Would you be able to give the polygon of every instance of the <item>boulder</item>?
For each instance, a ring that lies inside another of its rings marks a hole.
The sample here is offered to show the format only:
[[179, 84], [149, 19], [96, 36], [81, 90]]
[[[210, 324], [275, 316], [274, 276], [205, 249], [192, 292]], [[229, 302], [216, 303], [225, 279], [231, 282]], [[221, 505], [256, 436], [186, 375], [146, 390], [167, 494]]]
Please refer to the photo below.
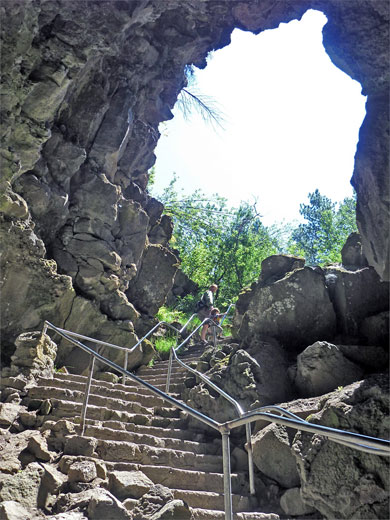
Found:
[[128, 498], [132, 498], [137, 499], [143, 496], [154, 484], [147, 476], [140, 471], [114, 471], [109, 474], [109, 489], [118, 499], [122, 500]]
[[[358, 337], [364, 319], [370, 316], [389, 310], [389, 291], [390, 283], [382, 281], [373, 268], [366, 268], [353, 272], [341, 268], [333, 267], [324, 268], [326, 278], [332, 277], [332, 288], [330, 292], [332, 301], [337, 315], [337, 327], [340, 334], [347, 337]], [[324, 337], [322, 339], [328, 339]]]
[[2, 430], [0, 438], [0, 450], [2, 455], [0, 459], [0, 474], [13, 474], [18, 472], [22, 468], [19, 456], [22, 451], [26, 449], [31, 434], [31, 430], [26, 430], [17, 434], [12, 434], [6, 430]]
[[[288, 366], [286, 353], [278, 344], [258, 341], [254, 341], [247, 350], [238, 349], [227, 355], [222, 349], [215, 352], [211, 349], [206, 350], [197, 365], [211, 381], [239, 402], [242, 407], [247, 410], [289, 399], [291, 395], [291, 387], [287, 371]], [[189, 405], [221, 422], [231, 419], [236, 416], [236, 411], [232, 404], [224, 398], [220, 396], [205, 383], [196, 384], [194, 380], [188, 382], [187, 388], [184, 392], [184, 397]], [[245, 348], [245, 344], [241, 345]]]
[[13, 500], [4, 500], [0, 505], [0, 518], [3, 520], [37, 520], [41, 518], [37, 510], [34, 512], [25, 508], [24, 506]]
[[304, 503], [301, 496], [301, 491], [299, 487], [294, 487], [296, 488], [291, 488], [285, 491], [281, 497], [280, 502], [281, 507], [285, 513], [289, 516], [301, 516], [308, 515], [317, 511], [312, 507]]
[[30, 438], [27, 446], [27, 450], [35, 456], [38, 460], [48, 462], [52, 461], [55, 457], [56, 453], [49, 450], [46, 437], [39, 432], [35, 432]]
[[97, 472], [95, 463], [93, 461], [85, 460], [72, 463], [68, 470], [68, 476], [69, 482], [85, 482], [85, 483], [93, 481], [97, 476]]
[[285, 427], [274, 424], [270, 424], [252, 437], [253, 459], [256, 466], [263, 474], [277, 482], [281, 486], [287, 488], [295, 487], [300, 485], [300, 479], [296, 461], [292, 451], [292, 443], [293, 433], [289, 438], [289, 433]]
[[39, 331], [34, 331], [20, 334], [15, 341], [16, 348], [14, 353], [11, 358], [11, 366], [10, 375], [17, 375], [22, 373], [28, 376], [33, 376], [52, 377], [54, 370], [54, 363], [57, 353], [57, 346], [48, 335], [44, 335]]
[[289, 273], [297, 269], [302, 269], [305, 264], [305, 259], [299, 257], [288, 255], [272, 255], [262, 261], [260, 276], [258, 281], [261, 286], [269, 285], [285, 277]]
[[294, 383], [302, 396], [309, 397], [324, 394], [333, 390], [339, 386], [343, 386], [359, 380], [362, 378], [364, 371], [356, 364], [348, 360], [343, 354], [342, 350], [337, 346], [324, 341], [318, 341], [305, 349], [297, 358], [297, 370]]
[[5, 191], [1, 190], [0, 197], [0, 212], [6, 215], [10, 218], [17, 218], [26, 219], [29, 214], [28, 207], [26, 201], [19, 195], [13, 191], [10, 183], [6, 181], [5, 185], [4, 190]]
[[389, 343], [389, 311], [385, 311], [374, 315], [368, 316], [362, 320], [360, 327], [360, 336], [363, 337], [368, 345], [382, 345], [387, 347]]
[[75, 509], [84, 513], [89, 520], [119, 520], [131, 520], [132, 516], [121, 503], [108, 490], [100, 488], [86, 490], [78, 493], [73, 493], [61, 494], [58, 498], [54, 506], [54, 512], [59, 513], [67, 513]]
[[[148, 520], [162, 511], [164, 507], [174, 501], [174, 497], [172, 491], [168, 488], [160, 484], [152, 486], [150, 490], [146, 493], [134, 504], [132, 509], [133, 517], [140, 520]], [[164, 518], [162, 517], [156, 516], [156, 518]], [[183, 518], [187, 518], [187, 516], [183, 516]], [[169, 519], [169, 516], [165, 517]]]
[[[249, 341], [256, 336], [262, 339], [273, 338], [287, 349], [302, 350], [304, 346], [318, 340], [331, 339], [336, 331], [336, 316], [325, 283], [325, 278], [322, 272], [306, 267], [289, 273], [283, 278], [265, 286], [260, 283], [253, 284], [250, 293], [246, 293], [245, 297], [247, 310], [244, 312], [238, 333], [238, 337], [243, 341]], [[240, 308], [240, 298], [237, 305]]]
[[27, 509], [34, 508], [38, 508], [40, 504], [38, 499], [41, 482], [44, 472], [44, 470], [39, 463], [33, 462], [20, 471], [12, 475], [2, 474], [0, 476], [0, 501], [15, 501]]
[[[293, 450], [298, 466], [301, 482], [301, 494], [304, 502], [315, 508], [327, 518], [349, 519], [354, 518], [366, 519], [373, 518], [387, 518], [389, 509], [389, 458], [369, 454], [336, 443], [321, 436], [298, 432], [293, 443]], [[389, 407], [388, 375], [375, 375], [365, 380], [354, 383], [319, 399], [323, 402], [321, 410], [307, 418], [310, 422], [374, 437], [387, 439], [389, 435], [388, 411]]]
[[25, 411], [25, 407], [21, 407], [19, 404], [13, 403], [0, 403], [0, 428], [9, 428], [17, 419], [19, 415], [22, 411]]
[[74, 511], [68, 511], [70, 512], [60, 513], [55, 515], [51, 515], [46, 517], [47, 520], [89, 520], [82, 512]]
[[93, 455], [98, 443], [97, 439], [90, 437], [82, 437], [78, 435], [74, 435], [66, 438], [64, 449], [64, 454], [73, 455], [78, 455], [91, 456]]
[[193, 517], [190, 508], [183, 500], [175, 499], [169, 502], [162, 507], [159, 511], [153, 514], [150, 518], [150, 520], [191, 520]]
[[338, 345], [338, 347], [342, 353], [347, 359], [361, 367], [365, 372], [382, 371], [386, 371], [388, 367], [389, 357], [389, 352], [387, 348], [375, 345]]
[[348, 237], [341, 251], [342, 261], [342, 266], [348, 270], [355, 271], [363, 268], [368, 267], [368, 263], [362, 249], [362, 243], [360, 234], [356, 232], [352, 232]]

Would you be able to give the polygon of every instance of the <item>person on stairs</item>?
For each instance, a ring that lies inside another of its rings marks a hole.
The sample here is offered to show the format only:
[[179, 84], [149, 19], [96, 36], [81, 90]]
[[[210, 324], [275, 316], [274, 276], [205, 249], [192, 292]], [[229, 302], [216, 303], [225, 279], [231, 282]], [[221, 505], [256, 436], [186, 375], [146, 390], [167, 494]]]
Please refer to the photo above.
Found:
[[[203, 294], [201, 300], [197, 303], [199, 303], [199, 309], [197, 313], [198, 318], [202, 321], [206, 318], [208, 318], [211, 316], [211, 312], [213, 308], [214, 302], [214, 295], [217, 291], [219, 287], [215, 284], [212, 284], [207, 291]], [[209, 325], [207, 322], [203, 325], [201, 332], [200, 338], [203, 345], [207, 344], [206, 340], [206, 336]]]

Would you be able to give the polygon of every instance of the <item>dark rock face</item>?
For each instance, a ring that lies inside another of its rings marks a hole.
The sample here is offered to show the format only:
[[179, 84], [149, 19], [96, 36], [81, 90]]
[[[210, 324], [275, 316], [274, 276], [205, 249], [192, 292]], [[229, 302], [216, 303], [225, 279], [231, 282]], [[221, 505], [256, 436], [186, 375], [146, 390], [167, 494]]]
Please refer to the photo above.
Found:
[[[260, 282], [252, 285], [250, 302], [239, 326], [238, 336], [242, 340], [247, 341], [256, 336], [272, 338], [288, 348], [299, 348], [319, 339], [332, 338], [336, 330], [336, 316], [325, 285], [325, 278], [322, 272], [318, 272], [311, 268], [306, 267], [294, 271], [272, 284], [264, 286]], [[246, 302], [250, 296], [245, 294]], [[234, 325], [238, 325], [237, 320]]]
[[[352, 271], [336, 266], [308, 268], [300, 266], [299, 259], [293, 263], [293, 257], [280, 255], [267, 258], [263, 263], [259, 281], [241, 293], [236, 305], [236, 310], [233, 322], [237, 338], [249, 345], [257, 338], [263, 339], [272, 338], [289, 351], [300, 351], [316, 341], [331, 340], [337, 339], [337, 343], [376, 345], [385, 345], [388, 341], [389, 282], [382, 281], [371, 266]], [[285, 272], [286, 268], [294, 270]], [[351, 242], [348, 238], [347, 245]], [[344, 246], [344, 251], [349, 248]]]
[[314, 344], [306, 348], [297, 358], [297, 371], [295, 379], [295, 383], [301, 394], [307, 397], [321, 395], [335, 389], [339, 386], [344, 386], [362, 378], [363, 374], [363, 370], [357, 365], [345, 357], [339, 347], [326, 342], [319, 341]]
[[348, 238], [341, 251], [342, 260], [342, 264], [345, 269], [352, 271], [358, 270], [368, 266], [367, 260], [364, 255], [362, 248], [361, 238], [359, 234], [355, 232], [350, 234]]
[[289, 437], [286, 428], [272, 424], [259, 431], [253, 438], [253, 452], [254, 462], [259, 470], [268, 477], [276, 481], [280, 485], [285, 488], [292, 488], [300, 484], [300, 478], [298, 472], [297, 463], [292, 451], [292, 443], [293, 435]]
[[355, 337], [359, 336], [360, 329], [363, 325], [363, 320], [369, 316], [373, 316], [382, 312], [388, 311], [389, 305], [389, 283], [381, 281], [379, 277], [373, 268], [366, 268], [355, 271], [348, 271], [344, 269], [335, 267], [324, 268], [325, 276], [329, 281], [329, 275], [332, 279], [332, 286], [329, 291], [337, 316], [337, 324], [338, 332], [345, 336]]
[[[301, 495], [305, 503], [313, 506], [327, 518], [358, 518], [362, 519], [375, 518], [387, 518], [389, 509], [388, 481], [389, 470], [387, 457], [381, 457], [360, 452], [321, 438], [304, 433], [297, 433], [293, 443], [293, 449], [298, 465], [301, 482]], [[388, 389], [388, 377], [384, 375], [371, 378], [351, 385], [322, 399], [324, 404], [321, 411], [311, 416], [310, 421], [315, 423], [387, 439], [389, 434], [387, 417], [389, 408]]]

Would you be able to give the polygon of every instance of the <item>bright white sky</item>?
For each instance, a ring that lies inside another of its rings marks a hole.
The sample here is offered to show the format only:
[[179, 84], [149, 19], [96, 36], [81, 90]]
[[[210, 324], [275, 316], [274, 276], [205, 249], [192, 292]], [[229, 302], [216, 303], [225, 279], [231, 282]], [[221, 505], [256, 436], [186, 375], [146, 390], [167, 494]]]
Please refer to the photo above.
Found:
[[188, 194], [200, 187], [206, 194], [218, 193], [227, 198], [230, 205], [237, 207], [242, 199], [251, 202], [255, 199], [265, 225], [283, 221], [291, 222], [299, 218], [299, 204], [307, 201], [307, 194], [318, 188], [320, 193], [337, 202], [352, 194], [351, 179], [359, 129], [365, 115], [365, 98], [361, 94], [361, 86], [333, 65], [322, 46], [322, 28], [326, 21], [325, 14], [310, 10], [300, 20], [280, 25], [278, 29], [265, 31], [256, 36], [248, 32], [234, 30], [231, 45], [213, 53], [205, 70], [196, 70], [196, 89], [216, 100], [225, 115], [224, 130], [214, 129], [195, 114], [186, 122], [178, 108], [174, 110], [175, 117], [161, 128], [163, 133], [157, 146], [156, 181], [152, 193], [159, 193], [170, 181], [174, 171], [179, 177], [178, 186]]

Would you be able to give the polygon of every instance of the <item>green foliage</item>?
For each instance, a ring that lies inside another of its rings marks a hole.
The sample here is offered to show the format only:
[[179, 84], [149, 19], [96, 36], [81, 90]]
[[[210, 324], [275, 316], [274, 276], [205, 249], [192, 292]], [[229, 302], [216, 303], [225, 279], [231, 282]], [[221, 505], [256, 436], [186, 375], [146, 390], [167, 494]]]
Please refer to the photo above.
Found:
[[164, 321], [168, 323], [177, 322], [181, 323], [183, 326], [186, 321], [187, 321], [187, 317], [185, 313], [177, 309], [172, 309], [165, 306], [162, 306], [159, 310], [156, 316], [159, 322], [160, 321]]
[[169, 352], [171, 348], [177, 344], [177, 339], [175, 336], [171, 335], [168, 335], [160, 337], [157, 338], [153, 341], [155, 349], [159, 352]]
[[343, 202], [338, 205], [328, 198], [320, 194], [318, 190], [309, 194], [309, 204], [300, 204], [300, 213], [307, 222], [300, 225], [292, 231], [291, 237], [288, 248], [289, 253], [305, 257], [308, 265], [323, 265], [329, 263], [337, 263], [341, 262], [341, 250], [349, 234], [354, 231], [357, 231], [356, 222], [356, 201], [355, 197], [349, 198], [345, 198]]
[[155, 177], [156, 173], [155, 166], [153, 166], [148, 172], [148, 187], [149, 189], [154, 185], [155, 181]]
[[240, 208], [229, 208], [225, 199], [216, 194], [207, 198], [199, 188], [188, 197], [178, 193], [176, 186], [177, 178], [175, 174], [168, 186], [158, 198], [165, 204], [165, 212], [172, 217], [175, 225], [173, 238], [171, 245], [179, 251], [183, 271], [203, 289], [214, 283], [219, 284], [218, 305], [223, 307], [238, 296], [241, 289], [258, 278], [262, 260], [278, 251], [277, 241], [262, 223], [255, 204], [241, 203]]

